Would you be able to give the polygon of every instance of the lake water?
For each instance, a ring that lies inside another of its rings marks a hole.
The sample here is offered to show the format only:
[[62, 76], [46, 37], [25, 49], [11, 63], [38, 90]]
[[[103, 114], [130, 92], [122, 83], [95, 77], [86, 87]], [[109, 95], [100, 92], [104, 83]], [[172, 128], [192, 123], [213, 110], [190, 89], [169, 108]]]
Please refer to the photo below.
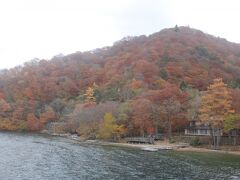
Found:
[[191, 180], [200, 179], [240, 179], [240, 156], [203, 153], [171, 152], [147, 152], [135, 149], [128, 148], [112, 147], [93, 145], [80, 144], [73, 141], [62, 138], [45, 136], [33, 134], [0, 133], [0, 179], [3, 180], [58, 180], [101, 179], [105, 180], [112, 179], [150, 179], [187, 179]]

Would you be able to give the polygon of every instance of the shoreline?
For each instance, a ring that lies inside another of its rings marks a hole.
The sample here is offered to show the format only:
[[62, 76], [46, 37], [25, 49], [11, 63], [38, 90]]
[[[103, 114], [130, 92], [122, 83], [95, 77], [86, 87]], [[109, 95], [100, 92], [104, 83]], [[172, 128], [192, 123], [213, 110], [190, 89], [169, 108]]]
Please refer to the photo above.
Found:
[[[158, 141], [157, 140], [155, 144], [134, 144], [123, 142], [113, 142], [98, 140], [84, 140], [80, 139], [80, 137], [76, 135], [64, 134], [60, 134], [42, 133], [32, 133], [34, 134], [45, 135], [55, 137], [59, 137], [71, 140], [80, 143], [84, 144], [88, 144], [104, 146], [111, 146], [120, 147], [133, 148], [141, 150], [152, 151], [152, 150], [156, 151], [160, 151], [169, 150], [180, 152], [189, 152], [208, 153], [216, 153], [223, 154], [240, 155], [240, 151], [235, 151], [227, 149], [225, 150], [215, 150], [204, 147], [193, 147], [186, 143], [170, 143], [167, 141]], [[7, 132], [5, 131], [0, 131], [3, 132]]]
[[178, 147], [180, 146], [176, 144], [174, 145], [161, 146], [157, 145], [141, 144], [137, 144], [119, 143], [109, 143], [104, 145], [109, 145], [121, 147], [126, 147], [135, 148], [139, 149], [144, 150], [143, 148], [151, 148], [159, 150], [159, 151], [164, 150], [171, 150], [179, 152], [191, 152], [208, 153], [214, 153], [225, 154], [240, 155], [240, 151], [222, 150], [216, 150], [204, 148], [188, 146], [186, 147]]
[[171, 144], [167, 142], [162, 142], [154, 144], [155, 145], [149, 144], [133, 144], [122, 142], [117, 143], [113, 142], [102, 141], [96, 140], [88, 140], [86, 141], [78, 141], [86, 144], [90, 144], [106, 146], [125, 147], [129, 148], [133, 148], [142, 150], [149, 149], [150, 152], [151, 150], [158, 151], [166, 151], [170, 150], [180, 152], [189, 152], [208, 153], [216, 153], [223, 154], [240, 155], [240, 151], [224, 150], [215, 150], [202, 147], [194, 147], [189, 145], [185, 143], [175, 143]]
[[[173, 149], [169, 149], [171, 150], [181, 152], [191, 152], [208, 153], [216, 153], [227, 154], [240, 155], [240, 151], [234, 151], [220, 150], [216, 150], [204, 148], [193, 147], [191, 146], [187, 147], [183, 147], [169, 146]], [[122, 143], [115, 143], [117, 144], [112, 144], [116, 146], [127, 147], [132, 147], [136, 148], [141, 149], [146, 147], [155, 148], [159, 150], [163, 147], [164, 150], [164, 147], [162, 146], [159, 148], [159, 146], [155, 145], [151, 145], [145, 144], [147, 145], [141, 145]], [[168, 145], [167, 147], [169, 147]]]
[[189, 146], [191, 147], [183, 148], [176, 149], [176, 151], [183, 152], [192, 152], [207, 153], [212, 153], [227, 154], [236, 155], [240, 155], [240, 151], [223, 150], [216, 150], [204, 148], [195, 147]]

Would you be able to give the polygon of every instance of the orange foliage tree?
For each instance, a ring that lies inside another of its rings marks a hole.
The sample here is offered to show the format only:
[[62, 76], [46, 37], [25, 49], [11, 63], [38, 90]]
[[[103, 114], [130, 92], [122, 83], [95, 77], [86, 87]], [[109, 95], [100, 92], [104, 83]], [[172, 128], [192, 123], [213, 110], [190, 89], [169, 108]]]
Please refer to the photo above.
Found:
[[234, 113], [234, 111], [232, 108], [232, 98], [226, 84], [224, 84], [223, 80], [220, 78], [216, 78], [218, 79], [214, 79], [213, 84], [210, 85], [205, 93], [202, 98], [202, 103], [200, 109], [200, 118], [201, 122], [207, 124], [211, 127], [212, 131], [212, 134], [214, 149], [218, 149], [220, 141], [221, 131], [223, 129], [223, 125], [225, 117], [230, 114]]

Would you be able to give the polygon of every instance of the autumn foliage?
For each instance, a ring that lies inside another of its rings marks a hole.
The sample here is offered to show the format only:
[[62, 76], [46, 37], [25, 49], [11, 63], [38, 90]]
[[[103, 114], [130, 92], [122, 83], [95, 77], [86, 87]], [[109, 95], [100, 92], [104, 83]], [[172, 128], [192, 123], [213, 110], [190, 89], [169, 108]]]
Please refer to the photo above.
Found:
[[210, 127], [219, 128], [223, 128], [223, 125], [224, 119], [227, 115], [232, 114], [235, 112], [232, 108], [232, 98], [229, 91], [226, 86], [227, 85], [223, 83], [222, 79], [218, 78], [220, 79], [214, 79], [214, 82], [208, 88], [208, 89], [205, 93], [202, 98], [202, 104], [200, 110], [200, 114], [201, 112], [200, 118], [203, 123], [207, 123], [212, 126]]
[[[220, 139], [221, 131], [224, 127], [224, 121], [228, 116], [233, 114], [235, 112], [232, 108], [232, 98], [229, 91], [227, 87], [224, 83], [221, 78], [217, 78], [219, 79], [214, 79], [213, 83], [210, 85], [205, 93], [202, 98], [202, 102], [200, 110], [200, 120], [204, 123], [209, 125], [212, 129], [212, 133], [214, 148], [217, 149], [219, 148]], [[226, 123], [225, 121], [225, 126], [232, 119], [228, 118]]]
[[[212, 108], [220, 109], [230, 101], [228, 97], [232, 96], [232, 105], [235, 112], [240, 112], [239, 102], [240, 74], [240, 46], [188, 27], [179, 27], [177, 32], [174, 28], [166, 29], [148, 36], [128, 37], [118, 41], [112, 46], [85, 52], [78, 52], [64, 56], [58, 55], [49, 60], [35, 59], [15, 68], [0, 71], [0, 130], [9, 130], [41, 131], [49, 128], [52, 122], [66, 124], [66, 131], [96, 138], [101, 129], [106, 127], [103, 123], [105, 113], [111, 113], [115, 124], [126, 127], [125, 136], [137, 135], [151, 135], [161, 129], [161, 133], [166, 133], [170, 137], [172, 133], [183, 130], [187, 123], [190, 107], [195, 120], [199, 120], [197, 108], [193, 108], [192, 97], [189, 92], [195, 90], [200, 92], [200, 99], [204, 91], [211, 91], [208, 87], [214, 79], [221, 78], [225, 85], [219, 89], [229, 100], [219, 101], [222, 104]], [[203, 101], [209, 106], [208, 98], [218, 101], [217, 94], [203, 95]], [[211, 115], [216, 121], [211, 125], [222, 124], [224, 114], [220, 113], [218, 119]], [[201, 113], [208, 113], [207, 108], [202, 108]], [[203, 115], [201, 119], [207, 119], [211, 116]], [[126, 107], [123, 112], [122, 106]], [[228, 87], [229, 91], [224, 90]]]

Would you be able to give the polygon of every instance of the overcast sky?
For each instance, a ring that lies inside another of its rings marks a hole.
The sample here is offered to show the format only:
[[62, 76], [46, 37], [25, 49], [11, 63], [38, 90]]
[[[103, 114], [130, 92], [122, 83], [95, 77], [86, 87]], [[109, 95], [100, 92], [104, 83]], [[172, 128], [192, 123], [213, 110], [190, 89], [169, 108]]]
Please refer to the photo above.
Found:
[[13, 67], [35, 58], [41, 58], [50, 59], [51, 57], [60, 53], [67, 54], [79, 51], [84, 51], [111, 45], [112, 43], [129, 35], [135, 35], [150, 34], [159, 31], [164, 28], [168, 28], [176, 25], [183, 26], [189, 25], [191, 27], [196, 28], [213, 35], [223, 37], [230, 41], [240, 43], [240, 27], [239, 23], [240, 13], [240, 1], [236, 0], [194, 0], [104, 0], [0, 0], [0, 69]]

